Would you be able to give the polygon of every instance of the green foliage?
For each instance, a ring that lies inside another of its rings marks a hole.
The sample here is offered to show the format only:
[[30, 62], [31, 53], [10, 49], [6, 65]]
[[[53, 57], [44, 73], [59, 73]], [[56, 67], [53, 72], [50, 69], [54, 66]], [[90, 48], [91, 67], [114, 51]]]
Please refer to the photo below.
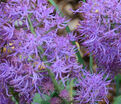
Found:
[[115, 75], [116, 87], [116, 94], [117, 96], [121, 93], [119, 93], [119, 89], [121, 84], [121, 75], [119, 73], [116, 77]]
[[56, 9], [56, 10], [59, 14], [60, 15], [63, 17], [64, 17], [63, 13], [59, 10], [59, 8], [53, 0], [48, 0]]
[[13, 87], [10, 87], [9, 90], [11, 93], [12, 97], [12, 101], [16, 102], [15, 103], [15, 104], [19, 104], [19, 96], [18, 92], [15, 91]]
[[115, 98], [114, 97], [114, 101], [113, 104], [121, 104], [121, 95]]
[[34, 96], [32, 104], [51, 104], [49, 103], [50, 97], [46, 95], [42, 96], [45, 98], [43, 99], [41, 98], [39, 93], [35, 93], [35, 96]]
[[86, 2], [86, 0], [81, 0], [84, 2]]
[[121, 83], [121, 74], [119, 74], [116, 76], [115, 77], [116, 80], [118, 77], [119, 82]]
[[16, 104], [20, 104], [16, 101], [15, 97], [12, 96], [12, 101]]

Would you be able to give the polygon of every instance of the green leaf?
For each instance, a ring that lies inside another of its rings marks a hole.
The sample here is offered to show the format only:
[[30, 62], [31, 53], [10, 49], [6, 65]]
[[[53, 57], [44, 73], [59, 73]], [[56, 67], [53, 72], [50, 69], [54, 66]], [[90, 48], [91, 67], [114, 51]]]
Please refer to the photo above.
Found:
[[120, 83], [121, 75], [119, 73], [116, 77], [115, 75], [116, 87], [116, 95], [118, 96], [119, 95], [119, 91]]
[[13, 87], [10, 87], [9, 90], [13, 96], [12, 95], [12, 100], [16, 103], [14, 104], [19, 104], [19, 93], [15, 91]]
[[32, 104], [51, 104], [49, 103], [50, 97], [46, 95], [43, 95], [44, 99], [45, 98], [44, 100], [41, 98], [39, 93], [35, 93], [35, 96], [34, 96]]
[[35, 93], [35, 96], [34, 96], [32, 104], [39, 103], [37, 104], [41, 104], [42, 100], [39, 93]]
[[[118, 79], [121, 84], [121, 74], [118, 74]], [[115, 76], [115, 81], [117, 78], [117, 76]]]
[[20, 104], [16, 101], [15, 97], [12, 96], [12, 101], [16, 104]]
[[59, 10], [59, 8], [56, 3], [52, 0], [48, 0], [56, 9], [56, 10], [58, 13], [59, 14], [63, 17], [64, 17], [63, 13]]
[[114, 100], [113, 104], [121, 104], [121, 95], [119, 96], [114, 98]]
[[49, 101], [42, 101], [41, 104], [50, 104]]

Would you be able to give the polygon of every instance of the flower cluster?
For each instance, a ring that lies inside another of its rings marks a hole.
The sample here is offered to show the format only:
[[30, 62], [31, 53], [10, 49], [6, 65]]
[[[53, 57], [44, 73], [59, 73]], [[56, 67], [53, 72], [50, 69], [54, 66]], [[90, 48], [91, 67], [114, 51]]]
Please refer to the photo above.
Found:
[[[65, 28], [67, 26], [66, 22], [67, 22], [66, 18], [62, 17], [56, 12], [54, 7], [50, 6], [46, 0], [8, 0], [7, 3], [3, 2], [0, 3], [0, 14], [2, 14], [0, 17], [0, 84], [1, 88], [0, 93], [0, 104], [2, 104], [2, 99], [9, 104], [9, 101], [11, 101], [11, 95], [18, 101], [19, 104], [29, 103], [28, 104], [32, 103], [33, 97], [35, 93], [39, 93], [43, 97], [44, 94], [51, 95], [49, 94], [54, 93], [50, 101], [52, 104], [56, 103], [58, 104], [64, 99], [68, 101], [71, 101], [69, 94], [67, 90], [62, 90], [57, 92], [54, 92], [58, 89], [56, 84], [60, 84], [60, 79], [65, 87], [66, 83], [69, 78], [77, 78], [79, 83], [83, 84], [80, 88], [78, 84], [79, 91], [77, 93], [83, 96], [89, 100], [89, 102], [99, 101], [106, 97], [107, 93], [107, 88], [108, 82], [102, 78], [102, 74], [95, 74], [91, 75], [87, 72], [82, 74], [87, 78], [80, 77], [78, 76], [82, 70], [82, 66], [77, 61], [76, 54], [75, 54], [77, 50], [76, 46], [72, 45], [71, 41], [75, 41], [75, 36], [72, 36], [72, 33], [69, 33], [65, 36], [60, 36], [57, 34], [59, 29]], [[115, 19], [114, 21], [110, 20], [111, 24], [110, 32], [107, 27], [103, 30], [104, 25], [94, 24], [90, 25], [90, 27], [85, 23], [90, 23], [95, 21], [99, 17], [96, 17], [94, 21], [89, 18], [89, 21], [82, 22], [88, 27], [89, 31], [85, 28], [81, 28], [80, 32], [88, 32], [85, 37], [85, 33], [83, 33], [86, 40], [84, 44], [88, 45], [92, 45], [89, 50], [92, 52], [93, 51], [99, 55], [100, 64], [103, 63], [106, 65], [110, 63], [112, 66], [112, 61], [118, 67], [118, 61], [120, 62], [119, 56], [121, 57], [120, 49], [121, 47], [119, 42], [121, 41], [120, 34], [120, 26], [118, 22], [120, 18]], [[98, 25], [100, 32], [97, 37], [98, 31], [94, 30], [90, 30]], [[99, 46], [95, 41], [100, 41], [100, 43], [103, 47]], [[80, 96], [75, 100], [79, 101], [81, 100]], [[94, 45], [98, 48], [94, 51]], [[100, 53], [102, 48], [104, 53], [105, 54]], [[91, 82], [92, 86], [88, 87]], [[117, 8], [116, 14], [119, 12]], [[102, 95], [102, 90], [105, 92]], [[104, 54], [108, 56], [103, 57]], [[110, 39], [108, 38], [111, 33]], [[102, 19], [102, 24], [104, 22]], [[94, 87], [99, 87], [98, 89]], [[104, 96], [104, 97], [99, 96], [101, 95]], [[58, 96], [54, 95], [58, 94]], [[116, 7], [119, 8], [120, 6]], [[109, 52], [112, 51], [112, 53]], [[84, 90], [87, 89], [87, 91]], [[88, 96], [91, 95], [91, 97]]]
[[109, 88], [108, 90], [107, 86], [110, 84], [110, 80], [108, 81], [106, 81], [108, 76], [107, 76], [104, 78], [103, 79], [104, 73], [94, 74], [90, 74], [90, 73], [86, 71], [81, 71], [83, 72], [83, 76], [81, 75], [77, 77], [79, 77], [78, 79], [78, 83], [76, 85], [78, 90], [77, 91], [75, 100], [76, 99], [79, 103], [77, 104], [88, 104], [86, 103], [92, 104], [96, 104], [94, 103], [100, 101], [105, 100], [107, 104], [109, 103], [106, 96], [107, 96]]
[[83, 41], [83, 45], [88, 48], [89, 52], [93, 53], [93, 54], [98, 65], [98, 67], [99, 67], [108, 71], [109, 72], [115, 72], [120, 70], [121, 66], [121, 56], [120, 58], [121, 50], [120, 46], [121, 34], [121, 1], [117, 0], [87, 0], [86, 2], [82, 2], [82, 6], [77, 10], [74, 12], [78, 12], [83, 14], [82, 15], [84, 18], [84, 20], [80, 21], [80, 25], [81, 24], [78, 28], [80, 29], [78, 29], [81, 35], [81, 41]]
[[[52, 41], [56, 40], [57, 31], [59, 28], [63, 28], [67, 25], [63, 22], [65, 22], [65, 18], [60, 17], [55, 11], [54, 13], [54, 8], [48, 5], [47, 1], [43, 0], [37, 0], [39, 1], [33, 0], [8, 0], [7, 3], [1, 2], [0, 7], [0, 13], [2, 14], [0, 17], [0, 51], [1, 49], [0, 56], [0, 81], [4, 81], [4, 85], [6, 89], [7, 92], [9, 92], [11, 87], [15, 90], [13, 91], [19, 92], [20, 98], [25, 99], [22, 101], [28, 101], [28, 103], [32, 100], [31, 98], [36, 91], [41, 92], [39, 88], [41, 85], [41, 81], [44, 77], [45, 72], [44, 75], [41, 71], [40, 73], [41, 70], [45, 69], [44, 64], [47, 63], [42, 60], [43, 56], [46, 56], [48, 62], [50, 62], [55, 58], [51, 55], [49, 55], [52, 48], [59, 53], [59, 49], [60, 43], [59, 44], [58, 42], [56, 47], [56, 43], [52, 43]], [[61, 54], [67, 54], [72, 53], [74, 52], [70, 52], [70, 48], [69, 50], [63, 47], [62, 46], [62, 51], [59, 57], [61, 57]], [[41, 47], [41, 45], [44, 50], [44, 53], [39, 53], [39, 47]], [[49, 47], [49, 46], [51, 42], [52, 47]], [[57, 39], [58, 39], [62, 37], [58, 37]]]
[[[37, 2], [33, 0], [8, 0], [7, 4], [2, 2], [0, 5], [0, 10], [1, 14], [3, 14], [0, 18], [0, 24], [1, 22], [0, 29], [0, 50], [1, 48], [0, 57], [0, 81], [4, 81], [4, 85], [8, 93], [12, 87], [13, 88], [15, 92], [19, 93], [21, 99], [26, 102], [30, 103], [35, 92], [41, 92], [39, 88], [45, 86], [41, 86], [43, 78], [48, 75], [46, 72], [44, 73], [40, 71], [45, 69], [45, 67], [49, 67], [55, 75], [57, 80], [58, 79], [60, 78], [64, 81], [62, 82], [65, 83], [65, 77], [68, 78], [69, 74], [74, 68], [74, 63], [76, 67], [77, 66], [76, 59], [74, 62], [73, 60], [73, 65], [71, 65], [71, 58], [75, 57], [74, 46], [70, 43], [70, 39], [69, 34], [67, 37], [61, 36], [57, 36], [57, 32], [59, 28], [63, 28], [66, 26], [65, 22], [65, 18], [60, 17], [57, 13], [54, 12], [54, 8], [49, 6], [47, 2], [44, 0], [38, 0]], [[41, 88], [46, 90], [48, 89], [46, 88]], [[47, 85], [50, 86], [50, 83]]]

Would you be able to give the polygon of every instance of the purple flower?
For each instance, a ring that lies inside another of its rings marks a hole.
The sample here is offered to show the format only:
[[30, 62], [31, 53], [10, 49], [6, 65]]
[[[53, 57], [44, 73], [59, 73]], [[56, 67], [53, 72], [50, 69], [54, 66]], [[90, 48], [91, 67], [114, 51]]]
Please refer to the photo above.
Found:
[[77, 91], [75, 99], [78, 103], [79, 104], [83, 104], [81, 103], [85, 104], [89, 103], [90, 104], [95, 104], [95, 102], [101, 101], [105, 100], [107, 104], [108, 104], [108, 101], [106, 96], [108, 95], [108, 89], [109, 91], [108, 85], [109, 85], [111, 81], [109, 80], [110, 81], [106, 81], [108, 77], [107, 75], [104, 79], [103, 75], [104, 77], [104, 73], [101, 73], [95, 74], [96, 73], [92, 74], [88, 73], [90, 72], [84, 71], [83, 70], [83, 75], [80, 75], [78, 78], [78, 83], [76, 84], [77, 88]]
[[57, 97], [53, 97], [52, 99], [51, 97], [50, 104], [61, 104], [62, 101], [60, 101], [62, 100]]
[[51, 60], [51, 61], [55, 59], [56, 57], [56, 56], [60, 58], [64, 58], [68, 56], [69, 57], [74, 56], [75, 52], [74, 51], [75, 46], [74, 46], [70, 43], [69, 38], [68, 36], [64, 37], [65, 36], [56, 36], [58, 35], [52, 36], [49, 35], [45, 37], [44, 35], [43, 39], [43, 43], [47, 43], [44, 45], [42, 45], [45, 51], [43, 55], [47, 56], [47, 59]]
[[7, 89], [3, 80], [1, 81], [0, 82], [0, 104], [14, 104], [13, 100], [12, 102], [10, 95], [9, 97], [6, 91]]
[[14, 28], [15, 30], [14, 26], [10, 26], [12, 25], [6, 23], [6, 25], [1, 25], [0, 28], [0, 40], [1, 44], [0, 47], [4, 47], [3, 46], [7, 40], [8, 40], [12, 39], [14, 32]]
[[70, 100], [69, 92], [65, 89], [61, 91], [59, 95], [60, 97], [67, 100], [67, 101], [71, 101]]
[[7, 44], [11, 43], [14, 48], [14, 55], [19, 55], [21, 58], [21, 60], [27, 59], [33, 55], [35, 55], [35, 57], [38, 57], [38, 50], [37, 49], [38, 45], [42, 45], [38, 43], [40, 42], [39, 38], [40, 39], [39, 37], [35, 37], [33, 34], [29, 33], [28, 33], [22, 29], [20, 30], [16, 30], [14, 33], [14, 38], [16, 39], [14, 39]]
[[14, 91], [19, 92], [19, 93], [22, 97], [24, 95], [26, 99], [31, 99], [33, 93], [34, 95], [35, 91], [37, 91], [39, 84], [40, 84], [43, 77], [42, 73], [39, 72], [40, 68], [39, 70], [40, 64], [36, 65], [36, 66], [31, 63], [27, 63], [19, 61], [14, 57], [15, 58], [13, 58], [9, 61], [10, 60], [6, 61], [8, 60], [5, 61], [3, 60], [0, 65], [0, 78], [2, 82], [4, 82], [7, 87], [6, 89], [7, 93], [9, 88], [10, 87], [14, 88]]
[[102, 19], [103, 21], [104, 23], [104, 21], [108, 23], [109, 21], [109, 24], [112, 20], [113, 24], [115, 21], [115, 23], [119, 23], [121, 19], [120, 13], [121, 15], [120, 7], [121, 9], [120, 4], [121, 6], [121, 1], [117, 0], [105, 0], [107, 1], [103, 0], [99, 0], [101, 1], [95, 0], [87, 0], [86, 2], [82, 2], [82, 6], [77, 10], [73, 12], [77, 12], [84, 13], [84, 17], [87, 19], [95, 19], [97, 21], [96, 19]]
[[1, 26], [6, 23], [8, 22], [9, 18], [9, 14], [4, 12], [8, 10], [5, 8], [6, 3], [5, 5], [5, 3], [1, 3], [0, 6], [0, 15], [1, 13], [0, 20], [0, 26]]
[[[58, 29], [63, 28], [65, 28], [66, 24], [65, 23], [65, 18], [60, 17], [58, 13], [55, 12], [54, 8], [49, 6], [48, 2], [44, 0], [9, 0], [8, 2], [4, 4], [0, 4], [0, 13], [3, 14], [0, 18], [1, 25], [0, 26], [0, 47], [3, 51], [0, 52], [0, 81], [4, 83], [5, 89], [8, 96], [9, 96], [9, 88], [12, 87], [15, 91], [19, 93], [19, 99], [21, 104], [22, 102], [31, 103], [32, 99], [33, 96], [35, 92], [41, 93], [42, 92], [40, 88], [41, 87], [43, 87], [43, 93], [48, 93], [49, 91], [47, 90], [54, 91], [54, 87], [51, 82], [45, 83], [49, 85], [47, 87], [45, 84], [41, 85], [43, 83], [42, 80], [45, 76], [43, 75], [48, 75], [46, 72], [44, 73], [41, 72], [42, 67], [49, 67], [51, 71], [55, 74], [57, 80], [58, 79], [62, 79], [63, 83], [66, 81], [69, 76], [72, 77], [71, 71], [72, 72], [77, 72], [72, 70], [75, 70], [80, 68], [80, 67], [76, 61], [76, 58], [74, 50], [76, 48], [70, 42], [70, 38], [69, 36], [63, 37], [65, 36], [58, 36], [57, 33]], [[36, 32], [35, 33], [34, 35], [32, 31]], [[33, 31], [32, 29], [32, 25], [34, 29]], [[46, 60], [42, 60], [45, 58], [46, 56]], [[49, 62], [49, 65], [45, 64]], [[40, 49], [42, 46], [43, 50]], [[72, 59], [74, 56], [74, 60]], [[48, 88], [53, 87], [50, 89]], [[7, 16], [6, 18], [4, 17]], [[3, 20], [6, 19], [5, 21]]]
[[49, 95], [54, 92], [54, 86], [52, 82], [49, 78], [45, 78], [47, 79], [43, 79], [42, 81], [42, 85], [41, 88], [42, 86], [41, 90], [44, 91], [42, 93]]
[[73, 78], [77, 76], [79, 72], [79, 71], [82, 66], [79, 65], [76, 60], [72, 60], [71, 58], [76, 58], [74, 57], [70, 57], [70, 59], [66, 58], [60, 58], [57, 56], [49, 68], [50, 68], [55, 75], [55, 79], [59, 80], [60, 78], [63, 83], [65, 86], [65, 82], [69, 79], [68, 78], [72, 77]]
[[93, 0], [87, 0], [87, 2], [82, 2], [82, 6], [77, 10], [74, 12], [78, 12], [83, 14], [84, 20], [80, 21], [80, 25], [81, 24], [78, 28], [79, 31], [81, 35], [80, 40], [81, 38], [82, 44], [83, 45], [88, 48], [89, 52], [93, 54], [96, 62], [97, 63], [99, 68], [106, 70], [110, 72], [115, 72], [115, 70], [119, 70], [121, 66], [120, 58], [120, 53], [121, 49], [119, 47], [121, 43], [119, 42], [121, 38], [121, 30], [120, 32], [121, 26], [121, 17], [120, 15], [121, 13], [119, 5], [121, 5], [121, 2], [117, 0], [112, 0], [114, 1], [108, 0]]

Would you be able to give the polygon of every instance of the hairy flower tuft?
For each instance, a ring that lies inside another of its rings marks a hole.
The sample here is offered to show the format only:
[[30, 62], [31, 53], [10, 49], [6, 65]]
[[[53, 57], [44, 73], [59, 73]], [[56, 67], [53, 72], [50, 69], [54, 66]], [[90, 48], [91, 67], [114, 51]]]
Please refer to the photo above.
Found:
[[108, 104], [108, 101], [106, 96], [108, 95], [108, 89], [109, 91], [108, 85], [109, 85], [111, 81], [109, 80], [107, 81], [108, 76], [107, 75], [104, 79], [103, 75], [104, 77], [104, 73], [101, 73], [95, 74], [96, 73], [92, 74], [88, 73], [90, 72], [84, 71], [83, 70], [83, 75], [81, 75], [78, 79], [78, 83], [76, 84], [77, 88], [77, 92], [75, 100], [76, 99], [79, 103], [80, 104], [84, 103], [85, 104], [89, 103], [90, 104], [95, 104], [95, 102], [101, 101], [105, 100], [107, 104]]
[[77, 10], [74, 12], [78, 12], [82, 14], [84, 18], [84, 20], [80, 21], [80, 25], [81, 24], [78, 28], [79, 31], [81, 36], [80, 38], [82, 42], [83, 45], [88, 48], [89, 52], [93, 54], [96, 62], [97, 62], [99, 68], [106, 70], [109, 72], [112, 72], [119, 71], [121, 67], [120, 56], [121, 49], [119, 48], [121, 37], [121, 30], [120, 32], [121, 26], [121, 11], [120, 9], [121, 1], [117, 0], [87, 0], [86, 2], [82, 2], [82, 6]]

